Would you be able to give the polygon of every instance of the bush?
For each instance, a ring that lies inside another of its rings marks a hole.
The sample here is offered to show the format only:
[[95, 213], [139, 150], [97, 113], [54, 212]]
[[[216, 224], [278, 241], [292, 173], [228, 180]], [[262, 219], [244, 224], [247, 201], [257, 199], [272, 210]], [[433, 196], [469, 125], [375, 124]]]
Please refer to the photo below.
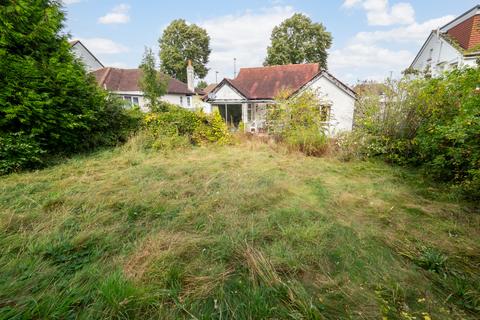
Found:
[[296, 96], [292, 97], [286, 92], [282, 92], [277, 96], [275, 105], [268, 108], [267, 117], [267, 127], [268, 133], [278, 141], [285, 144], [289, 150], [302, 152], [309, 156], [320, 156], [324, 154], [328, 147], [328, 143], [326, 123], [326, 119], [322, 110], [325, 106], [325, 104], [314, 91], [306, 91]]
[[227, 144], [231, 142], [231, 136], [229, 132], [228, 127], [218, 111], [215, 111], [211, 114], [206, 114], [202, 111], [200, 111], [196, 113], [198, 119], [192, 138], [194, 143], [198, 144], [215, 143], [222, 145]]
[[129, 137], [141, 127], [145, 114], [137, 107], [126, 109], [123, 102], [117, 96], [108, 96], [105, 101], [105, 105], [98, 113], [96, 117], [96, 122], [92, 124], [91, 128], [86, 135], [85, 144], [86, 151], [103, 146], [114, 146], [127, 141]]
[[169, 150], [178, 147], [184, 147], [188, 145], [197, 144], [201, 145], [209, 143], [226, 144], [231, 141], [231, 136], [225, 123], [218, 112], [210, 114], [206, 114], [201, 111], [193, 112], [171, 104], [166, 103], [162, 103], [162, 111], [149, 113], [145, 118], [145, 132], [149, 137], [146, 148], [165, 149]]
[[385, 93], [383, 101], [378, 97], [365, 95], [359, 98], [357, 109], [356, 129], [360, 136], [370, 137], [367, 146], [359, 143], [364, 149], [359, 153], [382, 158], [388, 161], [402, 165], [421, 166], [425, 172], [437, 180], [449, 183], [464, 192], [467, 197], [474, 199], [480, 199], [480, 107], [480, 95], [476, 89], [480, 82], [480, 68], [466, 68], [449, 72], [438, 78], [420, 78], [413, 80], [403, 79], [398, 82], [390, 82], [384, 85]]
[[38, 144], [33, 137], [26, 135], [21, 132], [16, 133], [11, 133], [0, 135], [0, 174], [5, 174], [21, 170], [27, 168], [32, 168], [39, 167], [42, 163], [42, 156], [45, 152]]

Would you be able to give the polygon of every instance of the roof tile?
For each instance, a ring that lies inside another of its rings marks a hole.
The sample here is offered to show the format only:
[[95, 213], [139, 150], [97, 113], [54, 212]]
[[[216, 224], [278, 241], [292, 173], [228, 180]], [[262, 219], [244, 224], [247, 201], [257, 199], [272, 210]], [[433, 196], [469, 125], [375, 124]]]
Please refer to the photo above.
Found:
[[[139, 81], [141, 78], [142, 73], [141, 69], [128, 69], [108, 68], [104, 68], [93, 72], [93, 73], [98, 83], [101, 87], [111, 91], [142, 91], [139, 86]], [[176, 79], [169, 77], [167, 92], [169, 94], [184, 94], [189, 95], [194, 93], [187, 89], [188, 85]]]
[[242, 68], [236, 78], [230, 81], [243, 95], [249, 99], [273, 99], [280, 91], [285, 90], [296, 91], [315, 77], [321, 70], [320, 66], [316, 63], [310, 64], [297, 64], [274, 66], [251, 68]]

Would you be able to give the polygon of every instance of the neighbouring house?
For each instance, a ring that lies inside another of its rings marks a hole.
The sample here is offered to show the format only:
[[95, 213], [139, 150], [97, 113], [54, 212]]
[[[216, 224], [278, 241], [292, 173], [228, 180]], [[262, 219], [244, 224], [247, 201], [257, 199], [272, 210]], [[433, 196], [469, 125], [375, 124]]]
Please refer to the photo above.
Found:
[[84, 46], [82, 42], [78, 40], [76, 40], [70, 42], [71, 47], [72, 51], [77, 58], [84, 64], [87, 71], [91, 72], [104, 68], [104, 65], [90, 52], [86, 46]]
[[[103, 88], [120, 97], [131, 105], [138, 105], [142, 110], [147, 111], [147, 102], [139, 85], [142, 73], [141, 69], [130, 69], [104, 68], [93, 72], [99, 85]], [[164, 101], [189, 109], [195, 109], [194, 97], [196, 96], [193, 86], [193, 74], [188, 77], [192, 79], [190, 85], [173, 78], [169, 77], [168, 78], [167, 94], [160, 98]]]
[[214, 109], [218, 109], [223, 118], [228, 122], [236, 126], [243, 121], [247, 132], [262, 132], [265, 128], [267, 107], [275, 103], [275, 98], [280, 91], [287, 90], [291, 96], [310, 89], [318, 93], [329, 109], [327, 123], [331, 134], [352, 130], [356, 97], [355, 92], [328, 72], [320, 68], [319, 64], [294, 64], [288, 65], [251, 68], [242, 68], [235, 79], [223, 79], [208, 95], [206, 101], [212, 104]]
[[430, 35], [411, 65], [410, 68], [419, 71], [426, 71], [431, 72], [432, 76], [437, 76], [446, 71], [465, 66], [475, 66], [480, 55], [480, 4], [473, 8], [441, 28], [437, 30], [432, 31]]
[[218, 84], [219, 83], [213, 83], [211, 84], [210, 84], [206, 87], [203, 89], [203, 94], [206, 96], [212, 92]]

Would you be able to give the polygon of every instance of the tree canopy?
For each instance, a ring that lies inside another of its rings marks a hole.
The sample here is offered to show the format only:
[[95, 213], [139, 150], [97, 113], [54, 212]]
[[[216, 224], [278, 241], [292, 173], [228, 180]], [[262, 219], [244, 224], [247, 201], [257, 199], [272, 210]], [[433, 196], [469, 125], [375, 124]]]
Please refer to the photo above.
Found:
[[295, 14], [273, 29], [271, 37], [271, 44], [267, 50], [267, 55], [264, 65], [278, 65], [308, 63], [319, 63], [322, 68], [327, 68], [328, 49], [332, 46], [332, 36], [321, 23], [315, 23], [308, 17], [302, 14]]
[[206, 81], [202, 80], [200, 81], [199, 81], [196, 87], [196, 88], [201, 90], [205, 89], [208, 85], [208, 83]]
[[188, 24], [185, 20], [180, 19], [172, 21], [159, 40], [160, 50], [160, 68], [162, 72], [184, 82], [187, 82], [187, 75], [186, 68], [190, 59], [195, 70], [195, 75], [202, 80], [207, 74], [208, 70], [206, 66], [209, 61], [209, 56], [211, 52], [210, 45], [210, 38], [205, 29], [193, 24]]

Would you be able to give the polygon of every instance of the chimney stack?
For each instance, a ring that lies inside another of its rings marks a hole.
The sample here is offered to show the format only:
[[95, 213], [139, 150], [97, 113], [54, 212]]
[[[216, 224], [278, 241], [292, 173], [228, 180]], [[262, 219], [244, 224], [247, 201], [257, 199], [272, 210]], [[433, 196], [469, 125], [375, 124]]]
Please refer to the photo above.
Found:
[[189, 90], [193, 92], [195, 91], [194, 80], [194, 68], [193, 68], [191, 60], [188, 60], [187, 73], [187, 86]]

